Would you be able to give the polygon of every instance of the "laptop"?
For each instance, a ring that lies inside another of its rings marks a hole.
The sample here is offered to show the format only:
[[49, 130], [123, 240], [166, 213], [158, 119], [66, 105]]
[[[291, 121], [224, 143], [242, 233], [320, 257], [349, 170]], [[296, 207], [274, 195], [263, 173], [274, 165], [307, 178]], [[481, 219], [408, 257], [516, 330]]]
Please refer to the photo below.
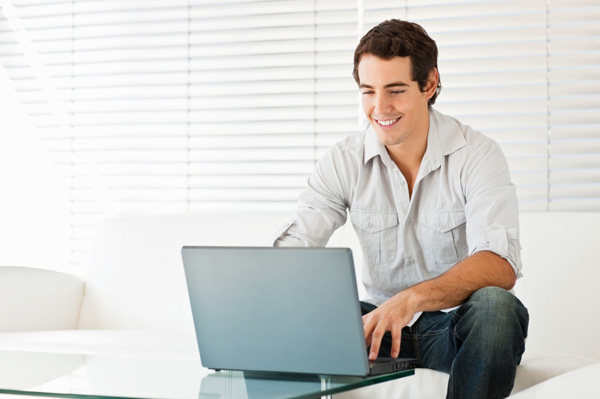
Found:
[[181, 251], [201, 361], [205, 368], [217, 370], [236, 370], [250, 372], [283, 373], [341, 376], [365, 376], [389, 373], [414, 368], [416, 359], [403, 358], [369, 361], [364, 335], [352, 254], [349, 248], [336, 248], [212, 247], [184, 246]]

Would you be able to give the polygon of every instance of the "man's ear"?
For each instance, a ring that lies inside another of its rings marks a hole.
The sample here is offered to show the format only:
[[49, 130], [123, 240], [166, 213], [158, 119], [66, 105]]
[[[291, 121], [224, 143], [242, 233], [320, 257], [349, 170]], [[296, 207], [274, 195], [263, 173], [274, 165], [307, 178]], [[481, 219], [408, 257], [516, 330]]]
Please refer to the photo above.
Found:
[[438, 87], [439, 78], [439, 74], [437, 68], [433, 68], [430, 72], [428, 77], [427, 84], [424, 91], [423, 91], [426, 95], [426, 99], [431, 99], [435, 93]]

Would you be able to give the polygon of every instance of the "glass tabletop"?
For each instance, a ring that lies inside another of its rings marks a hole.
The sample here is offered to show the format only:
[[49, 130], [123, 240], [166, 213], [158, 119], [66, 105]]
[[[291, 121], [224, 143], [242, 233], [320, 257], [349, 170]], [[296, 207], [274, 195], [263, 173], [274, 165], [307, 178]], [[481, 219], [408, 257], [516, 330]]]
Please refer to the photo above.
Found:
[[249, 399], [253, 398], [304, 399], [317, 398], [412, 375], [414, 369], [376, 377], [335, 377], [284, 375], [222, 371], [217, 372], [203, 368], [197, 358], [137, 356], [125, 356], [90, 354], [30, 352], [22, 351], [0, 351], [0, 393], [48, 397], [77, 398], [200, 399]]

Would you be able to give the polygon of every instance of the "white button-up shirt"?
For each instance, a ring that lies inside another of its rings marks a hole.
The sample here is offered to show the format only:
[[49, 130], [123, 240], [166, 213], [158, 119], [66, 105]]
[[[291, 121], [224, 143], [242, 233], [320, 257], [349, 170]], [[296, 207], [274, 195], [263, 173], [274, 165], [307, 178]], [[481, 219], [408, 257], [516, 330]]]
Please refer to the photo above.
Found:
[[370, 302], [379, 305], [397, 293], [420, 282], [439, 276], [461, 260], [479, 251], [487, 250], [496, 253], [511, 264], [517, 277], [521, 276], [518, 212], [515, 186], [511, 182], [506, 159], [497, 143], [458, 121], [431, 109], [427, 148], [422, 161], [411, 199], [405, 178], [371, 128], [361, 134], [351, 136], [333, 146], [319, 162], [299, 200], [298, 208], [275, 242], [275, 246], [325, 246], [334, 230], [345, 224], [348, 210], [365, 256], [363, 280]]

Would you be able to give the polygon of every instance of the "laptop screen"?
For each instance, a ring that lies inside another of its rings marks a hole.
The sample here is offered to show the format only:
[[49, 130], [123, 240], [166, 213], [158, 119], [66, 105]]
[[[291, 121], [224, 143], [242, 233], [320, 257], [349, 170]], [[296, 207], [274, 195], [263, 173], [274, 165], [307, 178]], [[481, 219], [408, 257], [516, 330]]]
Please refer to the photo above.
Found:
[[202, 364], [207, 368], [250, 371], [285, 372], [336, 375], [367, 375], [369, 370], [352, 256], [350, 249], [336, 248], [211, 247], [183, 247], [182, 253], [190, 300]]

